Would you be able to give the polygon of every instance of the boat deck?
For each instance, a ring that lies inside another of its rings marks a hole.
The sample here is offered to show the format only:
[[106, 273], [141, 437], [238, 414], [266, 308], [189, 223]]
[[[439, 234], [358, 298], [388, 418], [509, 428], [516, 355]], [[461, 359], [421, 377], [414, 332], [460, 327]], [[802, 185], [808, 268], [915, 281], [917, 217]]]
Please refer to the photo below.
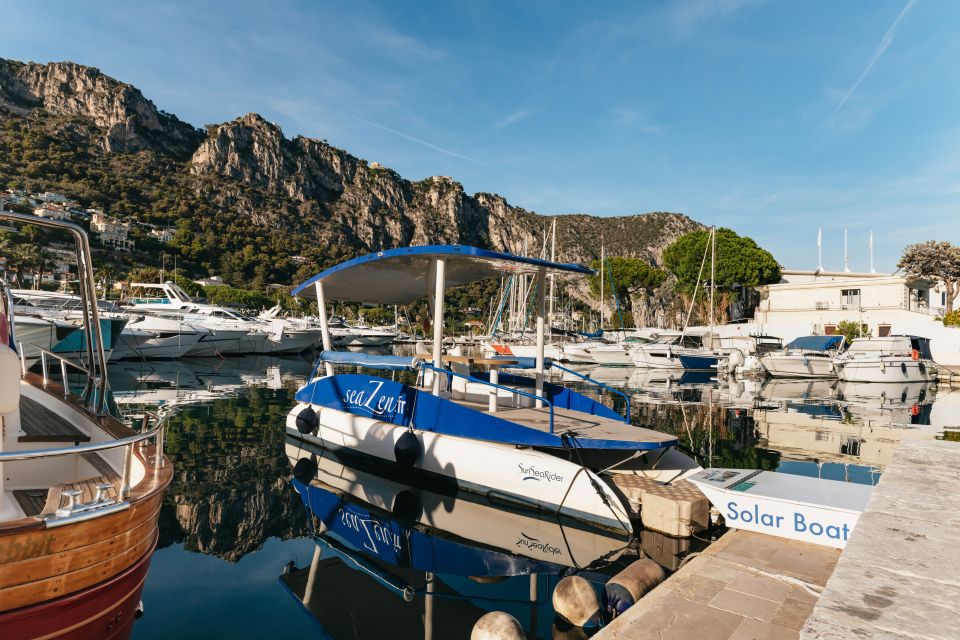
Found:
[[29, 397], [21, 395], [20, 404], [21, 429], [24, 434], [18, 438], [18, 442], [70, 442], [77, 443], [90, 441], [90, 436], [84, 433], [68, 421]]
[[[579, 439], [598, 440], [613, 440], [635, 442], [662, 442], [667, 445], [676, 441], [676, 436], [628, 424], [621, 421], [560, 408], [554, 408], [554, 432], [560, 434], [571, 433]], [[540, 431], [549, 432], [550, 426], [550, 409], [546, 407], [538, 408], [501, 409], [496, 412], [496, 416]]]
[[[628, 424], [621, 421], [562, 408], [554, 408], [554, 433], [559, 435], [568, 434], [575, 435], [579, 441], [616, 441], [621, 442], [672, 445], [676, 443], [676, 436]], [[530, 428], [547, 433], [550, 431], [550, 407], [536, 408], [501, 408], [491, 415]], [[489, 404], [456, 398], [455, 403], [489, 414]]]

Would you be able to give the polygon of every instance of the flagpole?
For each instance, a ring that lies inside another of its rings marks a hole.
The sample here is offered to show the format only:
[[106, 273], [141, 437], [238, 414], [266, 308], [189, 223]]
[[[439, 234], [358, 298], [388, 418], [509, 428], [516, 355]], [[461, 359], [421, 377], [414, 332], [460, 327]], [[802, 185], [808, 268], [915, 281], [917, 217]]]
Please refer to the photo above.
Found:
[[848, 253], [848, 234], [846, 228], [844, 231], [844, 272], [849, 274], [850, 270], [849, 268]]
[[818, 271], [823, 271], [822, 254], [822, 226], [818, 230], [817, 242], [818, 252]]

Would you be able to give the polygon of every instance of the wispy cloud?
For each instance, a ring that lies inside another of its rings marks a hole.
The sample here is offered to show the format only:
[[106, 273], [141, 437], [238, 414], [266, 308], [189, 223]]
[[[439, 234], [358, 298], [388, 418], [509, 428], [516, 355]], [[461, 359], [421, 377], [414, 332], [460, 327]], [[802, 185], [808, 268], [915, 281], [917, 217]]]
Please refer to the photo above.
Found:
[[408, 57], [430, 60], [436, 60], [446, 57], [446, 53], [443, 49], [431, 46], [419, 39], [396, 30], [388, 26], [382, 24], [371, 28], [367, 27], [363, 32], [363, 37], [368, 43], [384, 52], [404, 57]]
[[498, 122], [494, 124], [494, 129], [499, 130], [510, 126], [530, 116], [532, 112], [529, 109], [521, 108], [512, 112]]
[[842, 109], [850, 99], [877, 62], [891, 44], [897, 28], [900, 22], [913, 7], [918, 0], [908, 0], [906, 4], [884, 35], [879, 45], [874, 52], [865, 68], [860, 75], [844, 95], [837, 106], [838, 111]]
[[374, 128], [378, 129], [423, 146], [446, 155], [478, 164], [484, 166], [488, 166], [487, 164], [477, 159], [457, 153], [421, 139], [407, 134], [389, 127], [363, 118], [354, 114], [337, 110], [338, 113]]
[[620, 126], [633, 128], [646, 133], [655, 134], [659, 134], [663, 132], [663, 128], [661, 124], [641, 110], [622, 107], [616, 107], [610, 110], [614, 123]]
[[688, 34], [704, 23], [733, 14], [750, 5], [755, 4], [757, 0], [687, 0], [673, 5], [668, 17], [673, 26], [681, 33]]

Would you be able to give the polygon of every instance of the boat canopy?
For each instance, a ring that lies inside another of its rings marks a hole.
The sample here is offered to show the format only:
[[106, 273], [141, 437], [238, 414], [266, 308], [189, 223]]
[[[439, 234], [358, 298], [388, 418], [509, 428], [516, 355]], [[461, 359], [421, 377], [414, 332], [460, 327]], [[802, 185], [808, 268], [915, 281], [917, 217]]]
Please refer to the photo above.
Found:
[[350, 365], [383, 370], [416, 370], [421, 359], [414, 356], [402, 356], [375, 354], [360, 352], [347, 352], [324, 350], [319, 354], [319, 362], [343, 365]]
[[325, 301], [345, 301], [384, 304], [409, 304], [432, 293], [431, 271], [436, 260], [445, 260], [445, 288], [508, 275], [526, 273], [536, 274], [541, 268], [551, 272], [592, 275], [595, 271], [581, 265], [560, 263], [492, 251], [469, 246], [453, 245], [427, 246], [398, 248], [366, 255], [341, 263], [314, 276], [294, 289], [293, 295], [312, 299], [316, 297], [315, 284], [322, 281]]
[[827, 336], [805, 336], [799, 337], [790, 342], [786, 345], [788, 349], [795, 349], [809, 351], [825, 351], [835, 349], [839, 349], [844, 341], [844, 337], [839, 335], [831, 335]]

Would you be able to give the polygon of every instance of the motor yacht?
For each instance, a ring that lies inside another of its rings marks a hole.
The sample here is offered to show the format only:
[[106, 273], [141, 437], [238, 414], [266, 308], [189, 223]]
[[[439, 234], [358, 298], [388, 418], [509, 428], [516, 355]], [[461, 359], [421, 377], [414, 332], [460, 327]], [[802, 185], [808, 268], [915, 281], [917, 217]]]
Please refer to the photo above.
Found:
[[855, 338], [847, 350], [832, 360], [840, 380], [852, 382], [920, 382], [935, 381], [938, 376], [937, 368], [932, 359], [929, 339], [916, 336], [902, 335]]
[[835, 358], [845, 345], [845, 340], [843, 336], [831, 335], [833, 336], [808, 336], [800, 337], [790, 342], [780, 351], [770, 350], [759, 359], [764, 369], [770, 376], [778, 378], [828, 378], [837, 376], [833, 363]]

